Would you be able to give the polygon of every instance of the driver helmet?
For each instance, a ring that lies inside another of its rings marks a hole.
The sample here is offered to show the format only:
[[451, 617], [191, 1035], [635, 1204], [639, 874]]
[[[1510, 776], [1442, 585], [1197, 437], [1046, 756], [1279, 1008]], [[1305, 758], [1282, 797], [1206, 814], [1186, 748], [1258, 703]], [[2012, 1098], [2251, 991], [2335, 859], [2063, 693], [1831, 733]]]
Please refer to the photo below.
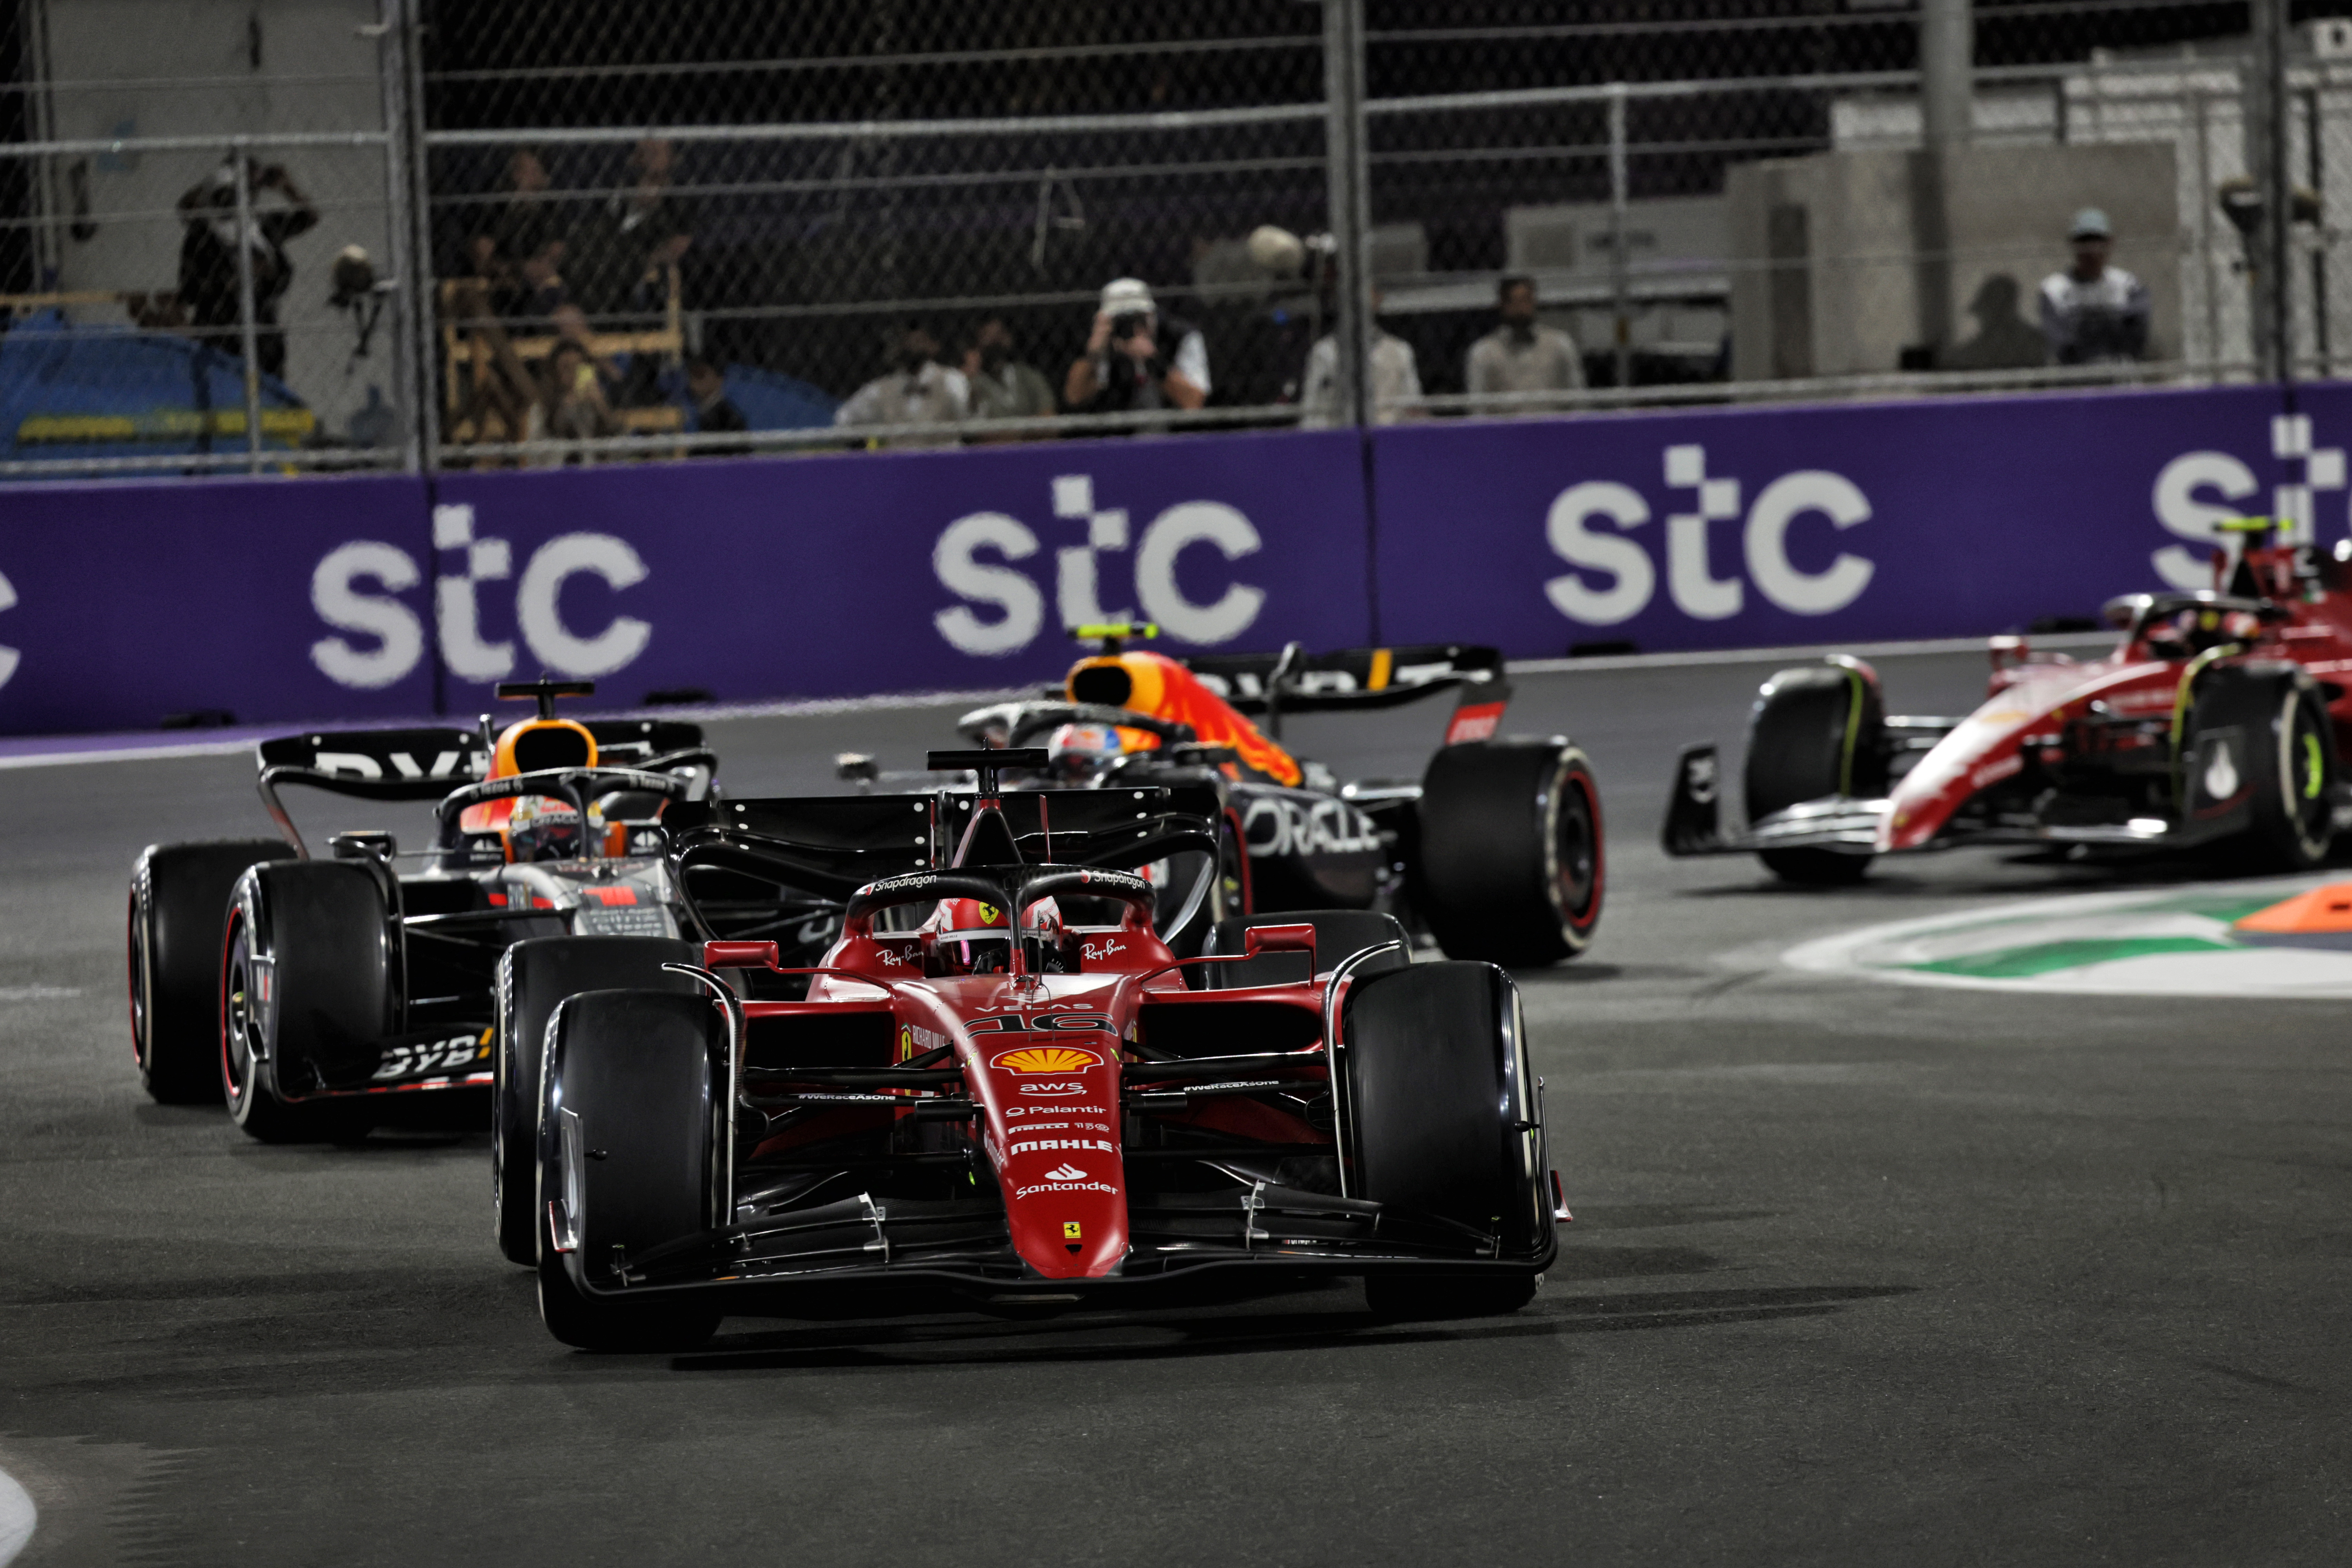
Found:
[[580, 858], [583, 849], [578, 810], [570, 803], [544, 796], [523, 795], [514, 799], [503, 827], [509, 862], [527, 863]]
[[[925, 976], [935, 977], [1007, 973], [1011, 970], [1012, 927], [1004, 906], [974, 899], [952, 898], [940, 900], [919, 933]], [[1023, 931], [1028, 969], [1034, 973], [1062, 973], [1065, 933], [1058, 908], [1050, 897], [1031, 904], [1024, 912]]]
[[2200, 651], [2230, 642], [2249, 642], [2259, 637], [2261, 623], [2259, 616], [2242, 610], [2226, 610], [2207, 605], [2183, 608], [2149, 629], [2149, 641]]
[[1075, 780], [1092, 776], [1126, 750], [1118, 728], [1096, 723], [1066, 723], [1054, 731], [1048, 742], [1049, 771], [1059, 777]]

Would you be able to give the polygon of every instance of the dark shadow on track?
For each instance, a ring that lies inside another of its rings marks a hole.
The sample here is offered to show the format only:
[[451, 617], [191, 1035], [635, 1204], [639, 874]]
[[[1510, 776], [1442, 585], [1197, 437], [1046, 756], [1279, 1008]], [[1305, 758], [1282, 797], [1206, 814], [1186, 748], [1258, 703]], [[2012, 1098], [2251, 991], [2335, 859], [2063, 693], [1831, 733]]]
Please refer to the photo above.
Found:
[[[1914, 1293], [1913, 1286], [1838, 1286], [1658, 1293], [1549, 1300], [1512, 1317], [1447, 1323], [1386, 1324], [1363, 1312], [1260, 1313], [1189, 1320], [1088, 1318], [1039, 1323], [995, 1322], [826, 1328], [726, 1336], [725, 1348], [670, 1360], [673, 1370], [691, 1372], [793, 1371], [853, 1367], [1146, 1361], [1307, 1350], [1486, 1342], [1547, 1335], [1675, 1329], [1831, 1314], [1853, 1302]], [[1118, 1343], [1037, 1342], [1081, 1333], [1181, 1335], [1173, 1342]]]

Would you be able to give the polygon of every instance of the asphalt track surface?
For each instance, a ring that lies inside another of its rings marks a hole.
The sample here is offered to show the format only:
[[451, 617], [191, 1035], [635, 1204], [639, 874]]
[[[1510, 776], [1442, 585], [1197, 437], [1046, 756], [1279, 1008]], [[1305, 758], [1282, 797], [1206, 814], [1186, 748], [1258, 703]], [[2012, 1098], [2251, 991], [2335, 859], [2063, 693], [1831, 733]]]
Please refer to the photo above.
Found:
[[[1509, 727], [1571, 731], [1596, 759], [1611, 819], [1609, 910], [1586, 961], [1521, 976], [1575, 1224], [1538, 1300], [1515, 1317], [1415, 1327], [1372, 1326], [1352, 1288], [1216, 1310], [1025, 1321], [937, 1315], [862, 1323], [730, 1320], [708, 1352], [669, 1359], [573, 1355], [540, 1328], [529, 1279], [491, 1250], [484, 1134], [413, 1128], [346, 1150], [253, 1145], [218, 1112], [152, 1107], [134, 1083], [121, 997], [124, 875], [145, 841], [262, 830], [247, 762], [231, 756], [0, 773], [0, 1460], [40, 1505], [26, 1563], [2263, 1563], [2342, 1561], [2352, 1471], [2346, 1209], [2352, 1197], [2352, 1042], [2340, 1004], [2040, 997], [1880, 985], [1788, 972], [1776, 954], [1809, 935], [2045, 891], [2084, 891], [2194, 868], [2113, 872], [1966, 852], [1900, 864], [1843, 893], [1779, 889], [1748, 859], [1666, 862], [1654, 841], [1673, 748], [1708, 732], [1734, 742], [1762, 666], [1599, 670], [1522, 679]], [[940, 710], [730, 721], [714, 734], [738, 793], [821, 788], [836, 749], [908, 765], [948, 731]], [[1291, 738], [1345, 773], [1416, 773], [1441, 713], [1299, 723]], [[1898, 710], [1964, 709], [1982, 689], [1979, 657], [1882, 659]]]

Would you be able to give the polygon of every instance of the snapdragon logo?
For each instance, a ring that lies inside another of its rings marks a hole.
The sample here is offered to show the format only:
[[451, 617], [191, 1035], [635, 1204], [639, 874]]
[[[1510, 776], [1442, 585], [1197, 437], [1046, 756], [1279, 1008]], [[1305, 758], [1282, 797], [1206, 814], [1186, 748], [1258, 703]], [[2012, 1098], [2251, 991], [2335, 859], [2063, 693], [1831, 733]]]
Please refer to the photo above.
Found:
[[[566, 676], [593, 679], [624, 668], [643, 653], [653, 633], [648, 622], [616, 613], [601, 627], [590, 631], [565, 620], [561, 601], [568, 581], [583, 575], [597, 578], [616, 594], [644, 582], [649, 571], [634, 547], [615, 535], [582, 532], [561, 535], [534, 550], [517, 578], [509, 541], [477, 535], [471, 505], [443, 505], [433, 510], [434, 544], [438, 566], [433, 594], [443, 662], [459, 679], [484, 683], [511, 677], [520, 663], [514, 639], [490, 637], [485, 630], [485, 590], [512, 580], [512, 621], [535, 666]], [[394, 684], [413, 673], [424, 657], [426, 633], [421, 618], [400, 596], [423, 584], [423, 572], [411, 553], [385, 542], [357, 540], [322, 557], [311, 576], [311, 603], [320, 618], [339, 634], [321, 638], [310, 649], [313, 663], [331, 680], [352, 689], [376, 689]]]
[[[1717, 552], [1714, 524], [1742, 520], [1742, 483], [1738, 478], [1709, 477], [1704, 446], [1686, 443], [1664, 449], [1664, 488], [1691, 493], [1665, 520], [1666, 590], [1677, 611], [1696, 620], [1721, 620], [1742, 613], [1750, 585], [1772, 606], [1803, 616], [1826, 616], [1854, 603], [1875, 575], [1874, 562], [1842, 551], [1820, 572], [1803, 572], [1789, 555], [1789, 534], [1801, 519], [1818, 515], [1841, 533], [1872, 519], [1871, 502], [1853, 482], [1832, 471], [1811, 469], [1785, 473], [1766, 484], [1745, 508], [1738, 553]], [[1655, 597], [1658, 574], [1651, 553], [1630, 533], [1653, 521], [1650, 503], [1637, 489], [1616, 482], [1588, 480], [1556, 496], [1546, 516], [1546, 536], [1552, 552], [1576, 570], [1545, 583], [1546, 596], [1564, 617], [1589, 626], [1618, 625], [1644, 612]]]
[[[1003, 512], [978, 512], [958, 519], [942, 531], [934, 548], [933, 563], [938, 581], [962, 602], [935, 614], [934, 624], [942, 638], [961, 653], [986, 657], [1008, 656], [1028, 647], [1046, 626], [1046, 593], [1030, 574], [1012, 564], [1037, 558], [1044, 545], [1027, 523]], [[1176, 577], [1179, 558], [1198, 545], [1213, 551], [1228, 563], [1255, 553], [1263, 546], [1258, 531], [1242, 512], [1222, 502], [1193, 500], [1160, 511], [1133, 543], [1131, 580], [1135, 605], [1173, 637], [1202, 646], [1229, 642], [1255, 623], [1265, 600], [1263, 588], [1231, 580], [1215, 597], [1198, 601], [1189, 597]], [[1130, 552], [1129, 516], [1124, 508], [1097, 508], [1091, 475], [1057, 476], [1052, 484], [1054, 515], [1061, 523], [1083, 525], [1085, 542], [1057, 546], [1052, 561], [1055, 628], [1133, 617], [1135, 606], [1105, 605], [1105, 561]]]

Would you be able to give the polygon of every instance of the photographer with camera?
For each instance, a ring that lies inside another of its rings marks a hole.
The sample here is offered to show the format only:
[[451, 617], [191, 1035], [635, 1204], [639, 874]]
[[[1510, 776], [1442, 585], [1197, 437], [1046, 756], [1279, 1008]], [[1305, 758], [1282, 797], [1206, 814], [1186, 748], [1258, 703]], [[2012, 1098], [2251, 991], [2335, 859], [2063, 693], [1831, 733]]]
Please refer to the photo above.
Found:
[[1115, 413], [1163, 408], [1199, 409], [1212, 389], [1204, 339], [1196, 326], [1173, 317], [1160, 318], [1148, 286], [1139, 279], [1123, 277], [1105, 286], [1085, 353], [1070, 365], [1065, 383], [1064, 401], [1076, 413]]
[[266, 375], [284, 376], [287, 341], [278, 321], [278, 305], [291, 285], [294, 267], [285, 247], [317, 225], [320, 215], [281, 164], [245, 165], [249, 221], [240, 223], [236, 200], [237, 163], [232, 157], [179, 197], [175, 210], [185, 229], [178, 269], [178, 292], [199, 342], [232, 355], [242, 356], [239, 249], [248, 250], [256, 322], [257, 368]]

